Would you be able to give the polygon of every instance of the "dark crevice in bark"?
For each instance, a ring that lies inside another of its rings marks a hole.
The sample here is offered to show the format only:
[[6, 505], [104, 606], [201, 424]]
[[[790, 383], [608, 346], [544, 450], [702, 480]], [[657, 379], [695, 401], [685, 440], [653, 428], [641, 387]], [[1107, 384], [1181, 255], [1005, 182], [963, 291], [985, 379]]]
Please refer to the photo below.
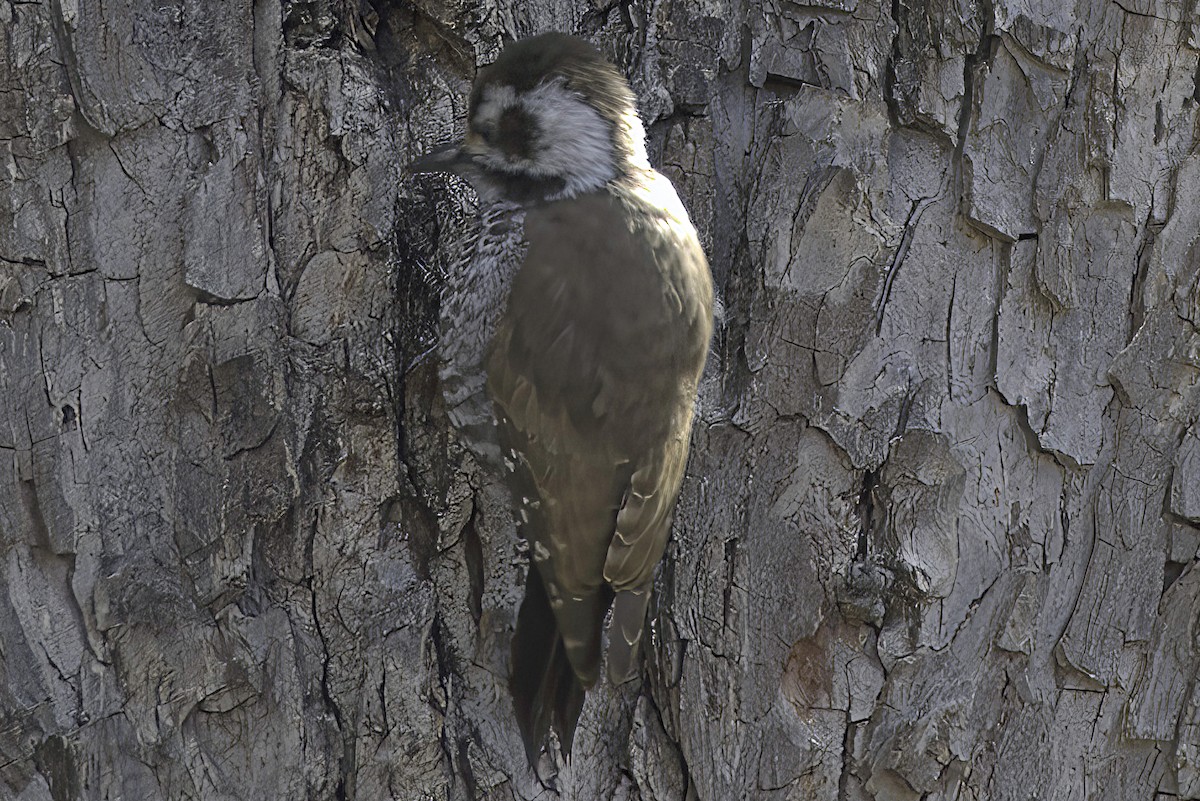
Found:
[[896, 66], [901, 57], [901, 38], [902, 34], [901, 9], [901, 0], [891, 0], [891, 19], [896, 28], [893, 33], [891, 50], [886, 62], [883, 86], [883, 95], [888, 111], [889, 121], [896, 128], [904, 127], [907, 121], [902, 118], [908, 115], [902, 115], [901, 108], [897, 94], [897, 81]]
[[428, 265], [434, 261], [442, 236], [435, 205], [429, 202], [405, 203], [402, 213], [397, 214], [398, 226], [391, 239], [392, 259], [397, 277], [395, 288], [397, 311], [392, 339], [395, 344], [395, 392], [393, 400], [396, 425], [396, 445], [400, 466], [407, 468], [401, 478], [402, 485], [409, 484], [416, 490], [429, 536], [436, 538], [436, 522], [432, 520], [437, 490], [427, 484], [427, 478], [417, 464], [410, 444], [416, 432], [409, 427], [423, 427], [426, 416], [435, 408], [439, 385], [433, 364], [427, 360], [438, 342], [437, 324], [441, 301], [439, 287]]
[[695, 798], [696, 791], [689, 766], [681, 744], [677, 727], [668, 725], [668, 718], [664, 713], [654, 692], [644, 690], [644, 694], [650, 707], [654, 713], [660, 729], [665, 736], [667, 745], [671, 748], [681, 774], [683, 795], [684, 801], [690, 801]]
[[[1184, 517], [1170, 510], [1167, 510], [1163, 512], [1163, 521], [1173, 524], [1200, 531], [1200, 521], [1194, 520], [1190, 518]], [[1166, 481], [1167, 486], [1170, 486], [1171, 481]]]
[[484, 589], [484, 572], [483, 551], [479, 533], [476, 525], [477, 507], [473, 511], [462, 531], [464, 554], [470, 588], [469, 602], [470, 610], [476, 624], [479, 624], [482, 613], [482, 600]]
[[362, 24], [371, 46], [367, 55], [386, 69], [388, 77], [386, 89], [390, 100], [402, 113], [428, 84], [428, 69], [445, 66], [467, 79], [476, 69], [474, 49], [463, 31], [447, 24], [436, 12], [436, 5], [429, 10], [420, 5], [400, 0], [365, 0], [359, 7], [370, 6]]
[[312, 48], [337, 48], [341, 43], [345, 22], [339, 18], [334, 0], [284, 0], [281, 11], [282, 15], [282, 28], [287, 44], [291, 47], [299, 49]]
[[940, 192], [936, 196], [924, 197], [912, 202], [905, 222], [900, 240], [884, 273], [884, 282], [880, 294], [875, 317], [875, 335], [880, 336], [887, 306], [895, 279], [906, 257], [914, 237], [918, 225], [926, 209], [935, 202], [941, 199], [944, 193]]
[[871, 537], [876, 523], [874, 519], [875, 511], [875, 494], [878, 490], [879, 484], [879, 469], [864, 470], [857, 506], [858, 518], [860, 522], [856, 548], [856, 559], [861, 561], [867, 559], [871, 550]]
[[1131, 283], [1129, 305], [1129, 323], [1124, 345], [1129, 344], [1137, 334], [1145, 321], [1146, 313], [1144, 298], [1146, 281], [1154, 248], [1154, 243], [1164, 224], [1147, 222], [1136, 254], [1134, 278]]
[[728, 631], [730, 622], [729, 617], [735, 606], [732, 601], [732, 594], [736, 585], [735, 576], [736, 578], [737, 557], [739, 538], [735, 535], [725, 542], [724, 549], [724, 563], [726, 567], [726, 573], [723, 588], [724, 598], [723, 609], [724, 613], [723, 622], [723, 629]]
[[1013, 244], [993, 240], [992, 252], [995, 263], [995, 296], [992, 310], [991, 331], [989, 342], [989, 364], [987, 386], [998, 395], [997, 378], [999, 374], [1000, 328], [1001, 315], [1005, 298], [1009, 289], [1008, 285], [1012, 262]]
[[847, 710], [846, 725], [841, 752], [841, 765], [838, 780], [838, 799], [850, 799], [849, 786], [854, 768], [853, 756], [855, 736], [859, 726], [851, 721], [849, 710]]
[[50, 534], [46, 522], [34, 479], [31, 477], [19, 482], [20, 496], [31, 524], [37, 543], [48, 551], [53, 551]]
[[74, 746], [66, 737], [56, 734], [46, 738], [34, 747], [33, 756], [34, 763], [48, 784], [52, 801], [72, 801], [80, 797], [82, 786]]
[[957, 300], [958, 284], [958, 277], [956, 273], [951, 279], [950, 295], [945, 315], [945, 324], [943, 332], [946, 381], [945, 391], [947, 399], [954, 399], [954, 380], [955, 376], [953, 352], [953, 325], [955, 318], [955, 305]]
[[965, 172], [967, 168], [965, 150], [976, 108], [982, 94], [982, 87], [977, 86], [978, 79], [985, 69], [990, 66], [995, 50], [1000, 44], [1000, 38], [994, 31], [995, 13], [993, 3], [989, 0], [982, 0], [979, 11], [983, 21], [982, 31], [978, 48], [964, 58], [963, 75], [963, 98], [958, 117], [954, 160], [954, 190], [962, 217], [973, 225], [977, 223], [969, 217], [966, 196], [967, 189]]
[[1085, 468], [1071, 456], [1058, 450], [1044, 446], [1041, 441], [1039, 432], [1035, 430], [1030, 419], [1028, 405], [1024, 403], [1012, 403], [998, 390], [993, 387], [989, 387], [988, 391], [994, 393], [1001, 403], [1015, 412], [1017, 422], [1030, 452], [1044, 454], [1049, 457], [1066, 472], [1079, 473]]
[[791, 76], [774, 73], [767, 73], [761, 89], [782, 98], [788, 98], [801, 92], [806, 87], [813, 86], [810, 82]]
[[9, 264], [17, 264], [34, 267], [44, 268], [48, 265], [45, 260], [27, 256], [6, 257], [0, 253], [0, 262], [5, 262]]
[[621, 18], [621, 23], [626, 34], [632, 34], [636, 29], [634, 22], [630, 14], [630, 6], [633, 0], [607, 0], [602, 6], [588, 10], [585, 14], [577, 32], [582, 35], [594, 35], [609, 26], [613, 10], [617, 10]]
[[63, 58], [62, 67], [69, 81], [75, 101], [75, 106], [79, 119], [97, 133], [105, 137], [110, 137], [116, 133], [102, 122], [91, 116], [91, 106], [87, 101], [81, 80], [80, 69], [74, 43], [67, 29], [66, 19], [61, 0], [51, 0], [50, 4], [53, 29]]
[[455, 763], [458, 775], [462, 780], [465, 792], [465, 797], [469, 799], [479, 798], [479, 787], [474, 774], [469, 753], [470, 739], [465, 737], [459, 737]]
[[341, 740], [341, 753], [338, 759], [339, 770], [336, 780], [335, 798], [339, 801], [353, 801], [352, 779], [353, 767], [353, 731], [347, 729], [341, 708], [334, 697], [330, 684], [330, 667], [331, 657], [328, 640], [321, 623], [321, 617], [318, 605], [315, 577], [310, 576], [308, 580], [311, 599], [311, 612], [314, 628], [322, 649], [320, 685], [325, 708], [332, 714], [336, 728]]
[[[451, 687], [454, 686], [457, 671], [443, 634], [440, 609], [435, 614], [430, 626], [429, 641], [432, 646], [436, 664], [436, 677], [438, 684], [438, 691], [427, 695], [429, 703], [441, 718], [437, 733], [444, 764], [448, 767], [456, 765], [460, 757], [458, 745], [454, 743], [450, 718], [456, 703]], [[466, 780], [458, 771], [449, 770], [451, 790], [456, 788], [460, 780]], [[439, 692], [442, 703], [438, 699]]]
[[1177, 562], [1168, 559], [1164, 564], [1164, 572], [1162, 592], [1164, 596], [1169, 589], [1184, 573], [1192, 563], [1190, 562]]
[[239, 610], [248, 617], [256, 617], [264, 613], [274, 601], [271, 595], [273, 585], [278, 578], [271, 562], [269, 551], [273, 548], [274, 544], [292, 536], [296, 529], [293, 518], [295, 506], [289, 505], [281, 519], [255, 525], [251, 540], [248, 573], [245, 590], [239, 595], [235, 602]]

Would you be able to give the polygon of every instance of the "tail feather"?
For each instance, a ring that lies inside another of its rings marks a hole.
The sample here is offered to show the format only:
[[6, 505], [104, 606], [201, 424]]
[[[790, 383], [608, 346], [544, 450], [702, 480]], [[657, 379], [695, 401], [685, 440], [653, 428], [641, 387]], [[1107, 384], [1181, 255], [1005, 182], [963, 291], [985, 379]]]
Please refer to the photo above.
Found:
[[[535, 767], [551, 725], [555, 728], [564, 757], [569, 756], [587, 689], [580, 681], [569, 658], [539, 570], [531, 564], [528, 574], [525, 597], [520, 609], [512, 642], [510, 685], [516, 716], [530, 765]], [[611, 591], [604, 587], [603, 596], [595, 607], [594, 633], [597, 648], [605, 614], [612, 598]]]
[[561, 656], [560, 668], [562, 672], [555, 695], [555, 710], [554, 723], [564, 758], [569, 756], [572, 749], [575, 730], [582, 710], [586, 694], [585, 688], [581, 685], [573, 671], [565, 650], [560, 647]]
[[645, 619], [652, 586], [648, 584], [633, 590], [623, 590], [616, 593], [613, 609], [612, 624], [609, 631], [608, 670], [609, 680], [615, 685], [631, 680], [637, 676], [639, 646], [645, 627]]
[[[515, 711], [530, 766], [536, 765], [542, 744], [546, 737], [560, 696], [571, 696], [571, 683], [577, 684], [565, 653], [539, 571], [531, 566], [528, 575], [525, 597], [520, 609], [512, 642], [511, 672], [509, 681]], [[570, 727], [573, 732], [575, 720], [571, 720]], [[556, 727], [563, 724], [555, 720]]]

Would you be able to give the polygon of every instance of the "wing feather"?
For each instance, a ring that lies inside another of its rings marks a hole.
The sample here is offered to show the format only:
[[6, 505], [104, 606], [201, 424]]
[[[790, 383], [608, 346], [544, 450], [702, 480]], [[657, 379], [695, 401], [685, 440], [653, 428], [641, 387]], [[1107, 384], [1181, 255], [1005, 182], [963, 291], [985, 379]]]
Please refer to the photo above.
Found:
[[687, 450], [685, 442], [673, 441], [633, 473], [622, 506], [617, 515], [614, 535], [606, 555], [604, 571], [605, 581], [617, 591], [637, 588], [649, 581], [667, 543], [674, 505], [686, 466]]
[[[668, 540], [671, 512], [684, 472], [693, 400], [711, 329], [711, 282], [693, 230], [652, 235], [632, 230], [627, 203], [606, 192], [528, 210], [526, 217], [528, 248], [487, 358], [488, 390], [495, 404], [502, 443], [520, 457], [512, 461], [514, 498], [534, 500], [521, 506], [522, 532], [530, 542], [536, 569], [558, 627], [554, 646], [563, 650], [581, 687], [590, 687], [598, 675], [603, 617], [616, 596], [610, 647], [610, 675], [621, 681], [633, 671], [654, 570]], [[549, 700], [524, 694], [529, 731], [540, 731]], [[555, 718], [573, 722], [579, 710], [562, 702]], [[541, 681], [537, 692], [550, 692], [550, 682]], [[513, 642], [542, 642], [526, 634]]]

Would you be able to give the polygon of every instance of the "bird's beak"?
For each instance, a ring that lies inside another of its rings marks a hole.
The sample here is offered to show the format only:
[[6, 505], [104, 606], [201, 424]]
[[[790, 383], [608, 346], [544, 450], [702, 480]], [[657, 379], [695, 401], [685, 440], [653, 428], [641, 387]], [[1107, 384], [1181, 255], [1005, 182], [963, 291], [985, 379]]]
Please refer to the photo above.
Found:
[[454, 143], [438, 147], [407, 165], [406, 171], [411, 174], [446, 172], [460, 175], [471, 163], [469, 155], [465, 153], [461, 143]]

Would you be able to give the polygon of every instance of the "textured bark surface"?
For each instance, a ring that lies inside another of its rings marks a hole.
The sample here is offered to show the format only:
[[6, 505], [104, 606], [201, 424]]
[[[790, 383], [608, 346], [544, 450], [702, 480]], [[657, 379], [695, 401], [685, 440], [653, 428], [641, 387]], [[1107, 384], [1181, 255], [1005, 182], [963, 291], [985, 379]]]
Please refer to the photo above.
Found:
[[[0, 799], [624, 799], [1070, 800], [1200, 798], [1200, 400], [1200, 18], [1195, 0], [658, 0], [649, 4], [591, 0], [204, 2], [200, 0], [0, 0]], [[503, 678], [525, 564], [503, 492], [448, 427], [438, 380], [439, 295], [472, 228], [473, 204], [461, 185], [402, 176], [405, 160], [457, 132], [475, 65], [492, 60], [504, 39], [548, 29], [587, 34], [632, 77], [650, 133], [651, 159], [675, 179], [707, 246], [727, 308], [703, 391], [691, 465], [658, 588], [642, 686], [590, 696], [572, 762], [533, 776], [525, 766]]]

